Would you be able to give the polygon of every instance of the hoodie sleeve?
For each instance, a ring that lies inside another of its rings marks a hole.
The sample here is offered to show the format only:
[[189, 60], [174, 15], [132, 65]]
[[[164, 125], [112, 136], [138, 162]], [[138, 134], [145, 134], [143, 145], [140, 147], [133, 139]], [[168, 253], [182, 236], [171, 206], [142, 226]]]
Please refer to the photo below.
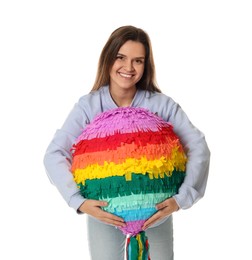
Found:
[[88, 121], [87, 117], [79, 103], [77, 103], [72, 110], [65, 121], [61, 129], [58, 129], [48, 147], [44, 156], [44, 165], [48, 176], [52, 184], [56, 186], [62, 196], [70, 207], [71, 207], [77, 211], [80, 206], [85, 200], [80, 193], [79, 189], [73, 179], [73, 176], [71, 172], [71, 165], [72, 161], [71, 148], [76, 139], [80, 134], [85, 125]]
[[174, 103], [170, 111], [169, 120], [172, 124], [175, 132], [179, 137], [183, 145], [188, 158], [188, 161], [186, 167], [186, 176], [183, 183], [180, 188], [178, 194], [174, 196], [174, 197], [180, 208], [185, 209], [189, 208], [204, 196], [208, 178], [210, 158], [210, 151], [206, 142], [204, 134], [195, 127], [190, 121], [185, 113], [178, 104]]

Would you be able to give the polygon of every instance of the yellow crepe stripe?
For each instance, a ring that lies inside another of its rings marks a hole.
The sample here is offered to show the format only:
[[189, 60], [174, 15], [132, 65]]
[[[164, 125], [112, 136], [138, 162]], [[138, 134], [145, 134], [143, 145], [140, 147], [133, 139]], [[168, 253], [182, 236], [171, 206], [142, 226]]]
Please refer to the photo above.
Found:
[[161, 158], [153, 160], [147, 160], [145, 156], [140, 159], [130, 158], [125, 159], [124, 163], [117, 164], [113, 162], [109, 163], [105, 161], [103, 165], [94, 164], [90, 165], [83, 169], [75, 169], [74, 173], [74, 178], [76, 183], [80, 183], [85, 184], [86, 180], [98, 179], [115, 176], [125, 176], [127, 181], [131, 181], [131, 173], [140, 174], [144, 174], [148, 173], [148, 175], [151, 179], [160, 177], [164, 177], [164, 173], [170, 177], [175, 169], [179, 171], [185, 171], [185, 165], [186, 159], [185, 155], [176, 148], [174, 148], [169, 158], [162, 156]]

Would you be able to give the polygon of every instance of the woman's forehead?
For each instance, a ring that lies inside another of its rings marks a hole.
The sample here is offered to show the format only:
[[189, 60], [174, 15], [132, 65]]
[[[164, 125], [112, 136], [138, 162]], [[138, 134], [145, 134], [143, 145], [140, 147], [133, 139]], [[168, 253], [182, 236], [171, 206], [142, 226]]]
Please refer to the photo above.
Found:
[[145, 48], [143, 44], [139, 42], [135, 41], [128, 40], [130, 41], [125, 42], [121, 47], [118, 52], [119, 53], [126, 56], [132, 56], [140, 58], [144, 58], [145, 56]]

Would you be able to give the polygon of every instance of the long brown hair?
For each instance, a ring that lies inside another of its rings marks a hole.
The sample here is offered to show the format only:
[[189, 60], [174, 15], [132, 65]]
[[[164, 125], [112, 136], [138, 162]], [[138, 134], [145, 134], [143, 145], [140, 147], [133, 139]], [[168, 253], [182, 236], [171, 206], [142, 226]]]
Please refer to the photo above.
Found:
[[91, 91], [97, 90], [101, 87], [109, 84], [110, 80], [110, 71], [116, 59], [119, 50], [124, 43], [130, 40], [142, 43], [144, 45], [146, 54], [145, 59], [145, 66], [143, 75], [139, 82], [137, 82], [136, 87], [139, 89], [161, 92], [157, 85], [155, 77], [155, 68], [152, 50], [151, 43], [150, 39], [147, 33], [141, 29], [133, 26], [122, 26], [117, 29], [111, 34], [100, 55], [97, 72], [96, 79], [93, 87]]

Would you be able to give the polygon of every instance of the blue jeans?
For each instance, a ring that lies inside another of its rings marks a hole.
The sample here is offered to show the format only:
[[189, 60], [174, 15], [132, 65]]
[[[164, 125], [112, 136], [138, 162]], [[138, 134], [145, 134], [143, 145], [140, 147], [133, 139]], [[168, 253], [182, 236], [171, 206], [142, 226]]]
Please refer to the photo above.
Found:
[[[125, 242], [126, 238], [121, 231], [110, 225], [107, 225], [94, 219], [94, 218], [88, 216], [87, 218], [88, 238], [90, 253], [92, 260], [124, 260], [125, 248]], [[173, 260], [173, 226], [172, 215], [166, 221], [157, 226], [150, 228], [146, 230], [146, 234], [148, 238], [150, 246], [150, 254], [151, 260]]]

